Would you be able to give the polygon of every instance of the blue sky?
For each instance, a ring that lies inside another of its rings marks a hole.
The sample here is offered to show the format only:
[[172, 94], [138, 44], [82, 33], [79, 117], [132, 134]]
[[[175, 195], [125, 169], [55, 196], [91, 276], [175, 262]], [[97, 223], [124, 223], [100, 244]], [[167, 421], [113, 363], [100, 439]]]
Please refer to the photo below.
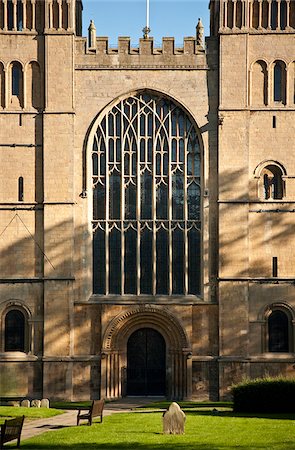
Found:
[[[117, 36], [130, 36], [133, 45], [138, 45], [139, 38], [142, 37], [142, 30], [146, 22], [146, 0], [83, 0], [84, 9], [83, 12], [83, 35], [86, 37], [90, 19], [94, 20], [97, 31], [97, 36], [109, 36], [109, 41], [111, 45], [117, 45]], [[209, 0], [150, 0], [150, 25], [151, 31], [150, 36], [154, 38], [155, 45], [161, 45], [162, 36], [175, 36], [175, 43], [182, 44], [184, 36], [194, 36], [198, 18], [201, 17], [205, 28], [205, 34], [209, 35], [209, 12], [208, 8]]]

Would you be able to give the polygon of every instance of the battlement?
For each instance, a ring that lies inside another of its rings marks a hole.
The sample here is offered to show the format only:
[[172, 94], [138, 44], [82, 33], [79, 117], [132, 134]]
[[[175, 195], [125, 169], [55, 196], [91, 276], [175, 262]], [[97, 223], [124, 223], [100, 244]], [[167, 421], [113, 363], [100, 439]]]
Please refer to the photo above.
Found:
[[76, 38], [76, 62], [78, 66], [82, 64], [97, 65], [95, 64], [115, 67], [118, 66], [140, 66], [149, 65], [162, 67], [165, 66], [185, 66], [202, 67], [206, 66], [206, 62], [204, 46], [199, 44], [195, 37], [185, 37], [183, 41], [183, 46], [179, 47], [175, 45], [175, 41], [173, 37], [163, 37], [161, 47], [155, 47], [153, 38], [140, 38], [138, 47], [132, 47], [130, 37], [119, 37], [117, 47], [115, 48], [109, 45], [108, 37], [96, 37], [91, 46], [88, 45], [89, 43], [86, 38]]
[[76, 38], [76, 58], [77, 66], [88, 64], [93, 65], [120, 67], [124, 66], [139, 67], [149, 66], [172, 67], [182, 66], [193, 67], [202, 67], [206, 66], [206, 62], [204, 44], [204, 28], [200, 19], [199, 20], [196, 29], [196, 37], [184, 37], [183, 46], [179, 47], [175, 45], [175, 41], [173, 37], [162, 37], [162, 47], [155, 47], [153, 38], [146, 36], [139, 40], [139, 47], [131, 47], [130, 37], [118, 37], [118, 46], [115, 48], [109, 45], [108, 37], [96, 37], [96, 29], [93, 21], [91, 21], [88, 31], [88, 39], [84, 38]]

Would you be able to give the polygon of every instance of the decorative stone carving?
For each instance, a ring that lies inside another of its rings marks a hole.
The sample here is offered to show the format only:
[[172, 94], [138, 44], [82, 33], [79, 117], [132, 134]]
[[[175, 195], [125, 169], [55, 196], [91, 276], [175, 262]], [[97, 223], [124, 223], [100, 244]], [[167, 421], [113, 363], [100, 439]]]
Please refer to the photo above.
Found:
[[41, 401], [36, 399], [35, 399], [31, 401], [31, 407], [40, 408], [41, 404]]
[[42, 399], [41, 402], [41, 408], [48, 408], [50, 407], [49, 400], [50, 399]]
[[204, 27], [200, 18], [199, 17], [198, 22], [196, 29], [196, 35], [197, 45], [201, 46], [203, 49], [204, 45]]
[[184, 413], [176, 402], [173, 402], [169, 407], [169, 409], [164, 413], [163, 418], [163, 433], [166, 434], [184, 434], [184, 429], [186, 417]]
[[21, 403], [21, 407], [25, 407], [29, 408], [30, 406], [30, 400], [26, 399], [24, 399]]

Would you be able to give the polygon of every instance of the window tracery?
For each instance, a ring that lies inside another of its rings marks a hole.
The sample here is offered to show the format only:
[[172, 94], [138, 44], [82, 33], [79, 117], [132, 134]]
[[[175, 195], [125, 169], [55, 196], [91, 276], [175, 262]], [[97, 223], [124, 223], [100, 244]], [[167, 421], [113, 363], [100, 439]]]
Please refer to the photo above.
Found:
[[171, 101], [155, 94], [142, 92], [119, 102], [102, 120], [95, 133], [92, 152], [93, 196], [93, 289], [96, 294], [136, 294], [165, 295], [200, 294], [201, 194], [201, 165], [200, 148], [197, 131], [189, 116], [178, 106]]

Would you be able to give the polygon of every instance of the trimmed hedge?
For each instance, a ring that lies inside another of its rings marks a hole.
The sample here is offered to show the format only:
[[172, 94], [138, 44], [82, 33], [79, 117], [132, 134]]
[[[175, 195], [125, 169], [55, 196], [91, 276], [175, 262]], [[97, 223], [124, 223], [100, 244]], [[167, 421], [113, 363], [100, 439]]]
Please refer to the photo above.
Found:
[[245, 412], [290, 413], [295, 413], [295, 379], [271, 378], [264, 378], [244, 381], [232, 387], [233, 401], [233, 408], [235, 412]]

